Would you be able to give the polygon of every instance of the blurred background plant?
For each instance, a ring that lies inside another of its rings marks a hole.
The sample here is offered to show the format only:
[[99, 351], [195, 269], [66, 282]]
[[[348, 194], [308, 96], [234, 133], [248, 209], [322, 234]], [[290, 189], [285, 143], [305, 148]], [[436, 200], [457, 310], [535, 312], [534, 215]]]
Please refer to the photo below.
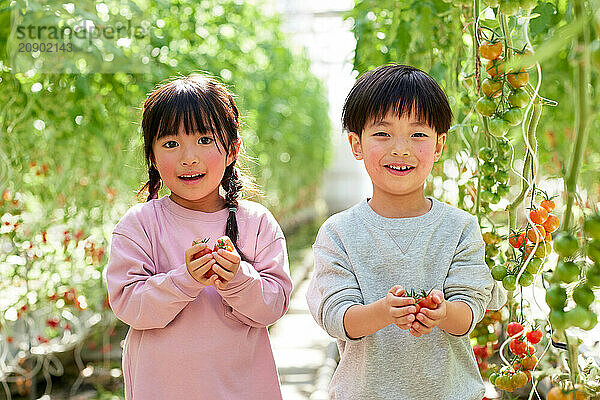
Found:
[[[216, 76], [236, 94], [243, 121], [241, 133], [248, 156], [246, 166], [255, 177], [264, 195], [256, 199], [266, 205], [283, 225], [293, 230], [294, 212], [312, 207], [331, 151], [328, 106], [324, 85], [310, 71], [310, 62], [304, 51], [292, 49], [281, 29], [280, 17], [262, 2], [244, 2], [231, 0], [185, 1], [111, 1], [82, 3], [6, 1], [0, 2], [0, 202], [0, 392], [34, 398], [41, 394], [54, 394], [51, 375], [73, 375], [64, 382], [71, 394], [76, 392], [85, 377], [89, 383], [93, 377], [118, 378], [119, 341], [125, 333], [108, 308], [102, 274], [106, 265], [110, 234], [117, 220], [137, 201], [136, 192], [147, 179], [140, 130], [140, 109], [146, 96], [156, 84], [173, 76], [202, 70]], [[85, 53], [59, 54], [60, 64], [47, 57], [42, 65], [34, 59], [49, 55], [38, 52], [31, 63], [16, 63], [17, 22], [31, 20], [40, 26], [58, 27], [84, 20], [99, 28], [124, 17], [150, 32], [144, 40], [131, 42], [131, 47], [110, 45], [107, 41], [72, 42]], [[47, 73], [49, 66], [59, 68], [55, 73]], [[91, 360], [102, 360], [101, 364], [85, 364]], [[137, 58], [133, 50], [144, 56]]]

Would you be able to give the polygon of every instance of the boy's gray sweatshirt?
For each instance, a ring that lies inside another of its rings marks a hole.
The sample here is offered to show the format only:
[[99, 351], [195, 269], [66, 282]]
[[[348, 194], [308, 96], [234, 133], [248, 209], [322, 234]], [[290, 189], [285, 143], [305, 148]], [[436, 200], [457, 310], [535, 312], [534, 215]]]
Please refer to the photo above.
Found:
[[[314, 245], [315, 267], [306, 297], [310, 311], [318, 324], [337, 341], [341, 358], [330, 385], [330, 398], [338, 400], [375, 400], [379, 399], [426, 400], [480, 400], [484, 394], [484, 386], [478, 370], [468, 334], [488, 309], [499, 309], [506, 301], [505, 294], [495, 283], [484, 260], [484, 244], [477, 219], [466, 212], [431, 198], [432, 208], [424, 215], [407, 218], [386, 218], [375, 213], [365, 200], [351, 208], [329, 218], [320, 229]], [[348, 337], [343, 326], [343, 317], [349, 307], [356, 304], [370, 304], [384, 297], [393, 285], [401, 285], [406, 289], [429, 290], [435, 288], [443, 291], [446, 301], [460, 300], [469, 305], [473, 314], [473, 321], [468, 333], [462, 336], [454, 336], [436, 327], [430, 334], [416, 337], [392, 324], [371, 335], [354, 340]]]

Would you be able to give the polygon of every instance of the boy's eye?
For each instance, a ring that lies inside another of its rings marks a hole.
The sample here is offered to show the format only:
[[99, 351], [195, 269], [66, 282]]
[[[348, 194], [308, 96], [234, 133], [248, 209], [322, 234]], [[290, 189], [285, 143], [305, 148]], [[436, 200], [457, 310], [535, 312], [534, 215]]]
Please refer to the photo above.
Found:
[[211, 144], [213, 142], [213, 138], [208, 136], [203, 136], [197, 141], [201, 144]]
[[422, 137], [428, 137], [425, 133], [421, 132], [417, 132], [413, 134], [413, 136]]
[[385, 132], [377, 132], [372, 136], [389, 136], [389, 134]]
[[176, 141], [170, 140], [163, 144], [163, 147], [169, 148], [173, 148], [179, 145], [178, 144]]

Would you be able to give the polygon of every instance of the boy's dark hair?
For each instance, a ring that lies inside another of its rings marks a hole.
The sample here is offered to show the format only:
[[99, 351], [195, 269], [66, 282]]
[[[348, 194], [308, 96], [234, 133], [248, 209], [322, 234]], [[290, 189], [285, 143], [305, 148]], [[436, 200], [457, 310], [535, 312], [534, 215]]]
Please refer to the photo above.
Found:
[[387, 64], [378, 67], [362, 75], [355, 83], [347, 97], [344, 104], [342, 118], [343, 128], [349, 132], [353, 132], [361, 136], [364, 129], [370, 122], [382, 120], [390, 110], [399, 117], [413, 113], [417, 119], [424, 122], [435, 130], [437, 134], [445, 133], [449, 130], [452, 117], [452, 112], [446, 95], [434, 79], [424, 72], [414, 67], [400, 64]]
[[[239, 113], [231, 93], [222, 84], [212, 77], [201, 74], [192, 74], [186, 77], [178, 77], [156, 88], [144, 102], [142, 116], [142, 130], [144, 141], [144, 149], [149, 179], [138, 193], [148, 189], [149, 194], [146, 201], [157, 198], [162, 184], [159, 172], [154, 165], [153, 144], [155, 140], [168, 135], [178, 135], [182, 123], [186, 134], [211, 133], [219, 150], [231, 155], [239, 136]], [[225, 192], [226, 207], [230, 209], [226, 227], [226, 234], [232, 241], [240, 255], [244, 258], [237, 245], [238, 231], [235, 211], [238, 205], [238, 199], [244, 189], [254, 190], [252, 179], [238, 169], [235, 161], [225, 168], [221, 184]]]

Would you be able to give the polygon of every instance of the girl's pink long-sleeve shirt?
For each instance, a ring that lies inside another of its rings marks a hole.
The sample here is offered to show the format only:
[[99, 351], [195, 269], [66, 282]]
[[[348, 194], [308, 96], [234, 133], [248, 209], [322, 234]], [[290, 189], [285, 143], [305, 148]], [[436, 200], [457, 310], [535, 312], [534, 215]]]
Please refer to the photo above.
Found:
[[190, 275], [185, 265], [185, 251], [195, 239], [211, 238], [208, 243], [212, 248], [218, 237], [224, 235], [228, 209], [210, 213], [186, 209], [166, 197], [135, 205], [123, 217], [113, 231], [111, 250], [106, 274], [110, 305], [117, 317], [130, 326], [123, 349], [123, 367], [126, 399], [146, 400], [155, 399], [237, 399], [258, 400], [281, 399], [279, 381], [267, 329], [286, 312], [292, 288], [284, 236], [274, 217], [261, 204], [241, 200], [236, 214], [239, 231], [238, 246], [249, 262], [242, 261], [236, 275], [224, 290], [203, 286]]

